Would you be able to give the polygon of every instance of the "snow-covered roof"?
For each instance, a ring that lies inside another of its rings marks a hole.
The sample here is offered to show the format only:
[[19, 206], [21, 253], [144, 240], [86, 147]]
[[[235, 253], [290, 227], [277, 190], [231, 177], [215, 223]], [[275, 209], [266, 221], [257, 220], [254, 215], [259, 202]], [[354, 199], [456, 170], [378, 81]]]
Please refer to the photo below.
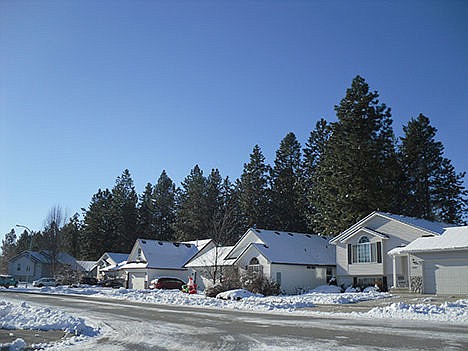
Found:
[[97, 265], [97, 261], [77, 261], [78, 265], [81, 266], [84, 271], [89, 272], [93, 270], [96, 266]]
[[215, 265], [220, 266], [232, 265], [235, 259], [225, 259], [226, 255], [230, 252], [233, 246], [227, 246], [223, 247], [214, 247], [205, 253], [200, 256], [196, 257], [185, 265], [185, 267], [210, 267]]
[[332, 239], [329, 243], [335, 244], [338, 242], [343, 242], [356, 234], [360, 229], [365, 228], [365, 224], [373, 217], [378, 216], [391, 220], [397, 221], [404, 224], [408, 225], [423, 231], [428, 234], [438, 235], [442, 233], [445, 228], [454, 226], [449, 224], [441, 222], [435, 222], [423, 219], [410, 217], [383, 212], [379, 212], [375, 211], [370, 214], [353, 225]]
[[200, 239], [202, 240], [186, 241], [180, 243], [187, 244], [191, 244], [196, 246], [199, 252], [201, 250], [213, 240], [211, 239]]
[[[182, 243], [176, 243], [164, 241], [141, 239], [137, 239], [131, 254], [129, 256], [127, 264], [121, 268], [157, 268], [178, 269], [182, 268], [184, 264], [198, 252], [197, 248], [194, 244]], [[138, 264], [143, 263], [144, 267], [139, 266], [137, 267], [132, 267], [136, 263]], [[141, 257], [138, 257], [138, 249], [141, 248]]]
[[[252, 233], [262, 242], [251, 242], [248, 246], [253, 246], [272, 263], [294, 264], [317, 265], [336, 265], [336, 259], [335, 248], [329, 244], [329, 238], [313, 234], [287, 232], [259, 229], [249, 229], [246, 235]], [[245, 253], [248, 247], [244, 248]]]
[[449, 250], [459, 250], [463, 249], [468, 250], [468, 226], [460, 226], [458, 227], [452, 227], [446, 228], [442, 235], [433, 237], [421, 237], [415, 240], [403, 247], [398, 247], [388, 252], [389, 255], [397, 255], [406, 253], [417, 252], [442, 251]]
[[127, 260], [128, 256], [128, 254], [120, 253], [106, 252], [105, 255], [106, 255], [117, 264], [122, 263], [122, 262]]
[[455, 226], [447, 223], [431, 221], [423, 219], [410, 217], [383, 212], [376, 212], [379, 214], [396, 220], [410, 225], [416, 227], [438, 234], [442, 234], [447, 227], [452, 227]]

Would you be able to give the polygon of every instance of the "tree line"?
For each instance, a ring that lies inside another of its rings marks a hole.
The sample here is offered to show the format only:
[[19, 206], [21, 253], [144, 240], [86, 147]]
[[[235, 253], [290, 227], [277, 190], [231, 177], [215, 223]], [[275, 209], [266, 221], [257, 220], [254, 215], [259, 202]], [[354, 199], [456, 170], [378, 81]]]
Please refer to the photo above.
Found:
[[[116, 180], [113, 189], [99, 189], [81, 216], [75, 213], [66, 224], [55, 223], [56, 244], [77, 258], [95, 260], [105, 252], [129, 252], [137, 238], [183, 241], [210, 238], [223, 245], [233, 244], [250, 227], [276, 229], [284, 231], [305, 232], [334, 236], [371, 212], [376, 210], [447, 223], [464, 224], [468, 202], [468, 193], [463, 184], [464, 173], [457, 173], [450, 160], [444, 156], [444, 147], [436, 137], [437, 130], [423, 114], [413, 117], [403, 128], [403, 137], [396, 138], [392, 126], [391, 109], [380, 102], [378, 91], [371, 91], [365, 80], [358, 75], [353, 80], [344, 97], [335, 108], [337, 122], [319, 119], [303, 147], [294, 134], [289, 132], [281, 141], [273, 164], [267, 163], [260, 146], [255, 145], [240, 177], [233, 181], [227, 177], [223, 177], [218, 169], [212, 169], [208, 175], [196, 164], [178, 187], [163, 170], [155, 184], [148, 183], [142, 194], [137, 194], [129, 170], [125, 170]], [[2, 254], [25, 250], [32, 237], [26, 231], [17, 239], [13, 229], [2, 242]], [[44, 239], [50, 229], [46, 228], [42, 232], [32, 233], [33, 247], [44, 246]]]

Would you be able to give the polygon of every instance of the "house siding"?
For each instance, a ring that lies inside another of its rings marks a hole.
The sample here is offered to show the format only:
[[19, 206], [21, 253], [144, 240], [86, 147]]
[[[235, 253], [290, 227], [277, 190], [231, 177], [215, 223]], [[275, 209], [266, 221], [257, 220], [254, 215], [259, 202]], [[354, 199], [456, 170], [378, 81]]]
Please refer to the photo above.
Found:
[[[375, 231], [388, 237], [388, 239], [383, 239], [368, 233], [362, 232], [358, 229], [354, 235], [345, 241], [336, 243], [337, 277], [338, 283], [346, 286], [351, 285], [353, 281], [353, 277], [363, 277], [382, 276], [386, 277], [388, 286], [393, 286], [393, 260], [387, 253], [393, 248], [406, 245], [419, 237], [428, 233], [412, 226], [401, 223], [395, 220], [386, 218], [377, 214], [362, 224], [361, 228], [367, 228]], [[370, 263], [348, 264], [348, 259], [347, 244], [357, 244], [359, 238], [364, 235], [368, 236], [371, 242], [381, 242], [382, 248], [382, 263]], [[407, 263], [397, 260], [397, 274], [407, 273]]]
[[270, 279], [276, 281], [277, 272], [281, 273], [281, 290], [287, 294], [296, 294], [311, 290], [316, 287], [327, 283], [326, 279], [327, 277], [326, 273], [327, 269], [326, 267], [318, 267], [312, 266], [296, 265], [271, 264], [270, 274]]

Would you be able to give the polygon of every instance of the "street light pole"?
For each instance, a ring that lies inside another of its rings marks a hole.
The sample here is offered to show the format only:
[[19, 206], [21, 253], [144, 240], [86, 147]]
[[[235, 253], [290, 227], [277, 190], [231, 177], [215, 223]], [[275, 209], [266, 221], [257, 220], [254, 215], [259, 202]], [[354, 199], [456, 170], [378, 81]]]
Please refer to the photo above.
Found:
[[[16, 223], [16, 227], [20, 227], [25, 229], [28, 233], [30, 237], [28, 254], [29, 256], [30, 261], [32, 264], [32, 257], [31, 253], [32, 247], [32, 231], [27, 227], [23, 225], [17, 224]], [[26, 275], [26, 288], [28, 288], [29, 279], [29, 275]]]

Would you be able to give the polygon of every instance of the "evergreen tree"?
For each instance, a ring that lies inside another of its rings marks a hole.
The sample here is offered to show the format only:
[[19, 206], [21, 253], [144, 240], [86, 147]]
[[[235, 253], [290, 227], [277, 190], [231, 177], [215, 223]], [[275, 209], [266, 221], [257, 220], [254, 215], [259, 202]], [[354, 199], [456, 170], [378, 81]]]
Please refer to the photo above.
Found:
[[12, 230], [8, 233], [7, 233], [2, 241], [1, 249], [0, 266], [0, 274], [8, 274], [8, 261], [16, 255], [16, 241], [17, 237], [14, 229], [10, 229]]
[[115, 230], [116, 238], [115, 249], [119, 252], [130, 252], [138, 236], [137, 229], [137, 206], [138, 198], [129, 170], [125, 169], [121, 176], [117, 177], [115, 185], [112, 190], [112, 207], [115, 217]]
[[86, 260], [97, 260], [105, 252], [120, 252], [118, 249], [115, 225], [116, 225], [115, 216], [113, 209], [113, 194], [107, 189], [103, 190], [99, 189], [97, 193], [93, 195], [88, 210], [85, 211], [83, 230], [82, 234], [81, 257]]
[[155, 206], [154, 191], [153, 187], [151, 183], [147, 183], [147, 184], [138, 204], [138, 217], [137, 230], [138, 234], [141, 238], [152, 239], [157, 239], [156, 226], [156, 213]]
[[177, 217], [175, 225], [176, 236], [178, 240], [182, 241], [195, 240], [206, 234], [208, 230], [207, 217], [206, 184], [206, 179], [203, 175], [203, 171], [196, 164], [195, 166], [181, 184], [182, 188], [178, 197], [177, 210]]
[[242, 223], [245, 229], [256, 226], [260, 228], [268, 228], [272, 226], [271, 217], [269, 214], [270, 201], [269, 192], [269, 174], [271, 171], [270, 166], [265, 164], [265, 158], [259, 146], [255, 145], [251, 154], [249, 163], [244, 164], [244, 169], [239, 181], [237, 183], [237, 190]]
[[303, 167], [303, 179], [306, 198], [305, 214], [307, 219], [308, 231], [314, 232], [317, 226], [314, 221], [317, 216], [317, 210], [315, 205], [316, 195], [315, 197], [314, 179], [318, 165], [320, 162], [325, 152], [326, 146], [331, 134], [331, 128], [325, 119], [321, 118], [316, 124], [315, 129], [311, 132], [307, 142], [303, 150], [304, 154]]
[[437, 129], [430, 125], [429, 119], [421, 113], [416, 119], [412, 119], [403, 128], [404, 132], [399, 149], [399, 154], [404, 176], [402, 191], [403, 195], [403, 213], [410, 216], [432, 220], [446, 221], [450, 223], [461, 223], [466, 209], [466, 191], [463, 186], [463, 174], [456, 174], [454, 168], [449, 160], [443, 157], [443, 144], [435, 139]]
[[314, 222], [317, 232], [328, 235], [336, 235], [374, 210], [393, 211], [396, 203], [395, 199], [398, 169], [390, 109], [378, 101], [378, 92], [369, 92], [369, 86], [362, 77], [356, 76], [339, 105], [334, 107], [339, 121], [332, 124], [330, 137], [326, 145], [324, 154], [317, 167], [314, 179], [314, 204], [316, 211]]
[[273, 168], [271, 173], [272, 183], [272, 216], [276, 227], [280, 230], [302, 232], [306, 231], [305, 206], [305, 201], [302, 176], [301, 161], [301, 146], [293, 133], [288, 133], [281, 142], [278, 150], [277, 150]]
[[77, 259], [81, 259], [82, 248], [81, 250], [82, 238], [82, 223], [79, 218], [79, 214], [75, 213], [64, 226], [62, 229], [63, 245], [64, 251], [68, 253]]
[[164, 170], [163, 171], [158, 180], [153, 192], [154, 206], [154, 213], [155, 217], [154, 221], [156, 237], [160, 240], [170, 241], [174, 239], [174, 228], [176, 216], [175, 214], [176, 208], [176, 188], [174, 183], [168, 176]]

